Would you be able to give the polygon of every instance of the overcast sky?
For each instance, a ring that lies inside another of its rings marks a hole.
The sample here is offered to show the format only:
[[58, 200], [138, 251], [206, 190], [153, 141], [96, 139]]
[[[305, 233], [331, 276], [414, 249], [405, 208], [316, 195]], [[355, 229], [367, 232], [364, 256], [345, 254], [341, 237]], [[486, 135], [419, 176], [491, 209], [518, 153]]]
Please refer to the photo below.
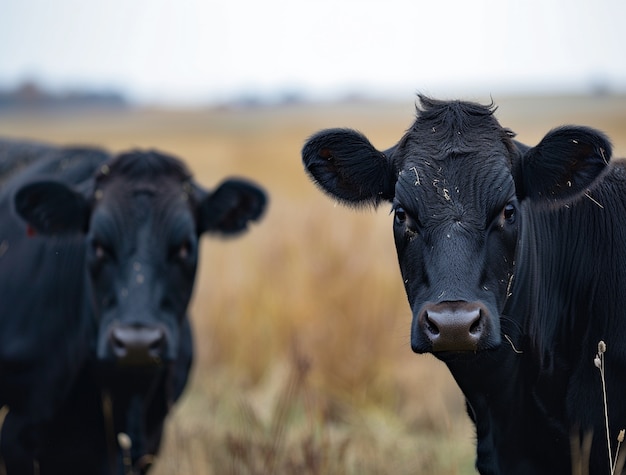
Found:
[[0, 0], [0, 86], [9, 87], [30, 78], [54, 88], [83, 87], [118, 89], [137, 101], [191, 104], [224, 99], [242, 93], [274, 94], [278, 91], [301, 91], [320, 97], [357, 93], [411, 97], [416, 91], [459, 96], [469, 92], [483, 93], [581, 90], [595, 84], [626, 92], [626, 1], [622, 0], [313, 0]]

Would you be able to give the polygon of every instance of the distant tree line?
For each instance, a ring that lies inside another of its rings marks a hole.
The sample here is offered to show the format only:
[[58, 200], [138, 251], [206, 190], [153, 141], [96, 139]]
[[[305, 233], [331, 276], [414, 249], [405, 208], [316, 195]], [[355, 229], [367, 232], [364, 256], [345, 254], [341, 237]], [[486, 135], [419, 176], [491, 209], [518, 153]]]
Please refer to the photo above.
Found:
[[128, 103], [125, 97], [120, 93], [107, 91], [73, 90], [62, 92], [52, 92], [45, 89], [33, 81], [25, 81], [13, 89], [5, 90], [0, 90], [0, 110], [52, 108], [85, 108], [94, 107], [115, 108], [126, 107]]

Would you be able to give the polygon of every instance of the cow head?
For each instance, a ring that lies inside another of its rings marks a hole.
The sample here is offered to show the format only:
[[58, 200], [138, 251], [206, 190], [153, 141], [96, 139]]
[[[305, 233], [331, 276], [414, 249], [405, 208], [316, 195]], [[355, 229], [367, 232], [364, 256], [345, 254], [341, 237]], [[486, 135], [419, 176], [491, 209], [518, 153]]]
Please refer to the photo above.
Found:
[[143, 366], [172, 360], [177, 356], [181, 323], [185, 317], [195, 277], [200, 237], [205, 232], [231, 236], [246, 230], [247, 224], [260, 218], [266, 203], [265, 193], [253, 184], [240, 180], [226, 180], [213, 191], [207, 191], [195, 183], [182, 163], [174, 158], [155, 152], [133, 152], [120, 155], [104, 163], [82, 190], [58, 181], [41, 181], [28, 184], [19, 189], [15, 196], [16, 210], [38, 234], [49, 235], [76, 233], [84, 233], [90, 291], [99, 327], [96, 345], [97, 360]]
[[387, 200], [392, 205], [394, 238], [405, 289], [413, 314], [411, 345], [415, 353], [432, 352], [441, 356], [449, 351], [477, 351], [495, 348], [501, 343], [501, 319], [515, 275], [516, 250], [528, 202], [541, 207], [562, 205], [584, 193], [606, 166], [611, 152], [609, 141], [597, 131], [579, 127], [564, 127], [550, 132], [536, 147], [530, 148], [515, 141], [513, 132], [501, 127], [493, 115], [494, 108], [458, 101], [446, 102], [420, 97], [421, 103], [415, 122], [395, 146], [380, 152], [360, 133], [345, 129], [324, 130], [311, 137], [304, 146], [302, 154], [306, 170], [323, 190], [347, 205], [375, 205]]

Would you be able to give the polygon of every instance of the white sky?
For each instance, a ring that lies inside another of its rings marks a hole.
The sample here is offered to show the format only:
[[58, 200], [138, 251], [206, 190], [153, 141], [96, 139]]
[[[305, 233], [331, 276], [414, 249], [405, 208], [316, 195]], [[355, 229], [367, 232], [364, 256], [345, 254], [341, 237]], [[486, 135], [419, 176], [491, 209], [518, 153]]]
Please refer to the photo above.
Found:
[[626, 0], [609, 0], [273, 0], [0, 0], [0, 86], [9, 87], [29, 77], [55, 88], [84, 86], [118, 88], [140, 102], [192, 103], [223, 99], [242, 92], [268, 94], [283, 90], [304, 91], [319, 97], [353, 92], [411, 98], [416, 91], [457, 96], [469, 92], [495, 92], [579, 90], [595, 82], [626, 92]]

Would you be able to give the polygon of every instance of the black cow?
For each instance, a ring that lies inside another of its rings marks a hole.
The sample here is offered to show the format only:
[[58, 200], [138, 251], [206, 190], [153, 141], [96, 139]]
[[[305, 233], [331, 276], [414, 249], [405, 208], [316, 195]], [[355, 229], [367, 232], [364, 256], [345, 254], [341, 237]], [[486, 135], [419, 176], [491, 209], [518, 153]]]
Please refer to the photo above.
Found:
[[570, 439], [593, 433], [589, 473], [608, 473], [608, 455], [605, 435], [600, 375], [593, 362], [601, 339], [606, 342], [606, 380], [612, 445], [614, 450], [619, 429], [626, 427], [626, 407], [624, 400], [626, 361], [626, 292], [623, 284], [626, 280], [626, 169], [622, 162], [609, 163], [612, 148], [604, 134], [586, 127], [569, 126], [552, 130], [532, 149], [516, 141], [511, 131], [501, 127], [493, 115], [494, 107], [458, 101], [438, 101], [421, 96], [416, 120], [397, 144], [384, 152], [377, 150], [361, 133], [343, 128], [321, 131], [307, 140], [302, 153], [306, 170], [322, 189], [348, 205], [377, 205], [384, 200], [392, 203], [394, 236], [401, 272], [412, 313], [411, 346], [416, 353], [430, 352], [446, 363], [462, 391], [477, 432], [477, 469], [484, 474], [571, 474]]
[[[195, 276], [201, 234], [235, 235], [246, 230], [248, 223], [259, 219], [266, 205], [266, 194], [254, 184], [238, 179], [228, 179], [211, 192], [196, 184], [181, 161], [155, 151], [135, 151], [112, 157], [97, 149], [60, 149], [35, 161], [8, 181], [0, 197], [0, 374], [0, 405], [10, 407], [1, 430], [0, 451], [9, 473], [31, 473], [37, 465], [41, 473], [126, 473], [129, 464], [143, 473], [158, 450], [165, 415], [184, 388], [192, 359], [192, 336], [187, 311]], [[123, 431], [133, 442], [129, 454], [119, 448], [117, 435]]]

